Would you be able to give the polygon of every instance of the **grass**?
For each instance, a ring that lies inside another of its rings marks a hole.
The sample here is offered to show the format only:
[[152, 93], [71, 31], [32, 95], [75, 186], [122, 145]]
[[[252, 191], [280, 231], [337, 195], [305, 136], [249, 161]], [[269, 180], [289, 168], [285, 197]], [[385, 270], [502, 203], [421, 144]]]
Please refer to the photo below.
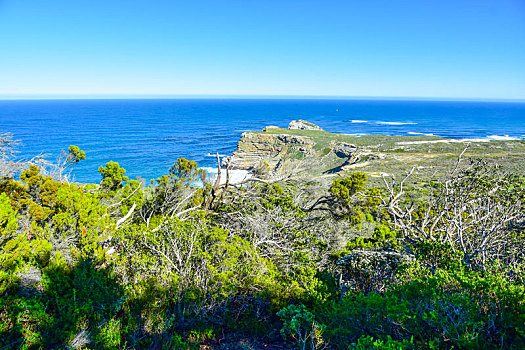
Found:
[[[368, 161], [364, 158], [346, 172], [361, 171], [369, 174], [372, 182], [382, 182], [380, 174], [394, 174], [397, 178], [401, 177], [414, 166], [418, 168], [413, 177], [414, 181], [424, 181], [440, 170], [450, 166], [456, 161], [458, 156], [464, 149], [468, 142], [449, 142], [406, 144], [399, 144], [404, 142], [448, 140], [435, 136], [396, 136], [378, 135], [354, 136], [346, 134], [340, 134], [319, 130], [293, 130], [278, 128], [273, 128], [263, 132], [253, 132], [259, 134], [287, 134], [311, 138], [315, 143], [314, 150], [318, 153], [314, 156], [318, 159], [323, 157], [323, 163], [307, 169], [309, 176], [322, 176], [325, 171], [342, 165], [346, 160], [330, 155], [333, 141], [353, 144], [368, 152], [384, 154], [384, 159]], [[492, 140], [488, 142], [471, 142], [468, 150], [464, 153], [464, 158], [483, 158], [489, 161], [496, 161], [502, 165], [521, 171], [525, 171], [525, 140], [514, 140], [508, 141]], [[333, 176], [344, 176], [346, 173], [339, 173]], [[309, 157], [302, 160], [308, 163]], [[292, 159], [301, 158], [296, 155]]]
[[273, 128], [263, 132], [255, 132], [253, 133], [276, 134], [286, 134], [300, 136], [304, 136], [312, 138], [316, 143], [315, 149], [322, 150], [327, 147], [330, 147], [330, 143], [333, 141], [347, 142], [359, 146], [379, 145], [381, 144], [386, 146], [395, 144], [396, 142], [417, 141], [421, 141], [440, 140], [441, 138], [434, 136], [395, 136], [377, 135], [355, 136], [344, 134], [331, 133], [326, 131], [318, 130], [293, 130], [278, 128]]

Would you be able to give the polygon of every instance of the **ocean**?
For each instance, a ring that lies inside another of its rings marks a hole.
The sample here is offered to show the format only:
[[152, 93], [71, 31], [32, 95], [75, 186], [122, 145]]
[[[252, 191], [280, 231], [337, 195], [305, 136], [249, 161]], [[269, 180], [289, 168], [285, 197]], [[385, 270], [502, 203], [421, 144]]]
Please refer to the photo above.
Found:
[[72, 175], [76, 182], [99, 182], [101, 178], [97, 168], [112, 160], [118, 162], [132, 179], [139, 176], [148, 180], [164, 175], [177, 158], [182, 157], [195, 160], [201, 167], [214, 167], [216, 162], [214, 156], [217, 152], [222, 156], [230, 155], [235, 149], [241, 133], [250, 130], [259, 130], [270, 124], [285, 128], [292, 119], [304, 119], [314, 123], [331, 132], [361, 135], [375, 134], [390, 135], [434, 135], [447, 138], [525, 139], [525, 102], [490, 102], [370, 100], [280, 99], [143, 99], [85, 100], [0, 100], [0, 133], [9, 132], [22, 142], [17, 155], [18, 159], [28, 159], [36, 155], [45, 154], [47, 159], [55, 160], [63, 149], [67, 149], [72, 144], [77, 145], [86, 152], [86, 160], [74, 165]]

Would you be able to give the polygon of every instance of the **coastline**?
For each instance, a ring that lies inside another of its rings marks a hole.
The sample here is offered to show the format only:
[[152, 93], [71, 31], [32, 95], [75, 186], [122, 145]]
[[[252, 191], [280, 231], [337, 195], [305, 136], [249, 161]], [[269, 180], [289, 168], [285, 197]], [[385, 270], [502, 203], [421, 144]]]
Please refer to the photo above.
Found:
[[[355, 100], [286, 100], [221, 100], [131, 100], [5, 101], [0, 102], [1, 117], [0, 130], [12, 132], [14, 137], [22, 142], [17, 155], [20, 159], [29, 159], [38, 154], [47, 153], [46, 158], [52, 161], [71, 144], [77, 145], [86, 152], [86, 160], [76, 165], [73, 173], [77, 182], [98, 182], [100, 178], [97, 169], [111, 160], [118, 162], [132, 179], [138, 176], [148, 179], [155, 179], [166, 173], [176, 159], [182, 157], [196, 161], [202, 167], [216, 167], [214, 154], [231, 155], [236, 149], [241, 134], [246, 130], [261, 130], [268, 125], [275, 125], [285, 129], [291, 119], [306, 119], [331, 132], [359, 137], [364, 140], [351, 141], [357, 144], [385, 137], [378, 135], [421, 136], [434, 135], [438, 138], [457, 139], [467, 138], [472, 139], [525, 139], [525, 104], [458, 102]], [[419, 139], [408, 139], [402, 141], [415, 141]], [[352, 124], [351, 120], [362, 122]]]

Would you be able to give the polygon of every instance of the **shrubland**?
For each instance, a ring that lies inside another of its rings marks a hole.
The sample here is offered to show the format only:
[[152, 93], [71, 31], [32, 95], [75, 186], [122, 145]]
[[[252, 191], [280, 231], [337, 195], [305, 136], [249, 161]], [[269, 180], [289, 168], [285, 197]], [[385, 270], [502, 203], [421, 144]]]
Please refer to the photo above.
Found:
[[358, 172], [335, 178], [329, 186], [317, 188], [313, 179], [283, 179], [253, 178], [242, 183], [211, 181], [195, 162], [180, 158], [166, 174], [146, 185], [144, 181], [130, 180], [116, 161], [100, 166], [101, 184], [76, 184], [69, 181], [66, 170], [87, 155], [74, 145], [57, 164], [37, 162], [18, 163], [11, 161], [13, 142], [11, 137], [3, 139], [0, 187], [0, 349], [88, 348], [101, 349], [243, 349], [276, 348], [323, 349], [496, 349], [525, 347], [525, 288], [524, 271], [525, 225], [525, 176], [493, 163], [461, 158], [445, 172], [411, 186], [411, 172], [401, 179], [385, 179], [382, 186], [369, 186], [366, 173]]

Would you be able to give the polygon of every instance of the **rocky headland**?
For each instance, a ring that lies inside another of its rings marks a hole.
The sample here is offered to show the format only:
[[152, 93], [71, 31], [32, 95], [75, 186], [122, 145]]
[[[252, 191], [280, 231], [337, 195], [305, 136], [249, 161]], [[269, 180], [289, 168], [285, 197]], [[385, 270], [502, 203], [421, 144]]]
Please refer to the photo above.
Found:
[[500, 162], [525, 165], [525, 140], [508, 141], [479, 139], [450, 140], [434, 136], [388, 136], [374, 135], [360, 136], [331, 133], [312, 123], [304, 120], [292, 120], [287, 129], [267, 125], [261, 132], [249, 131], [242, 134], [238, 143], [236, 151], [230, 156], [223, 159], [222, 166], [233, 170], [246, 170], [260, 176], [271, 176], [293, 171], [298, 175], [307, 175], [311, 177], [324, 177], [337, 176], [356, 169], [368, 173], [370, 177], [379, 177], [386, 174], [401, 174], [415, 166], [422, 172], [444, 166], [451, 162], [469, 145], [464, 157], [482, 157], [486, 159], [496, 159]]

